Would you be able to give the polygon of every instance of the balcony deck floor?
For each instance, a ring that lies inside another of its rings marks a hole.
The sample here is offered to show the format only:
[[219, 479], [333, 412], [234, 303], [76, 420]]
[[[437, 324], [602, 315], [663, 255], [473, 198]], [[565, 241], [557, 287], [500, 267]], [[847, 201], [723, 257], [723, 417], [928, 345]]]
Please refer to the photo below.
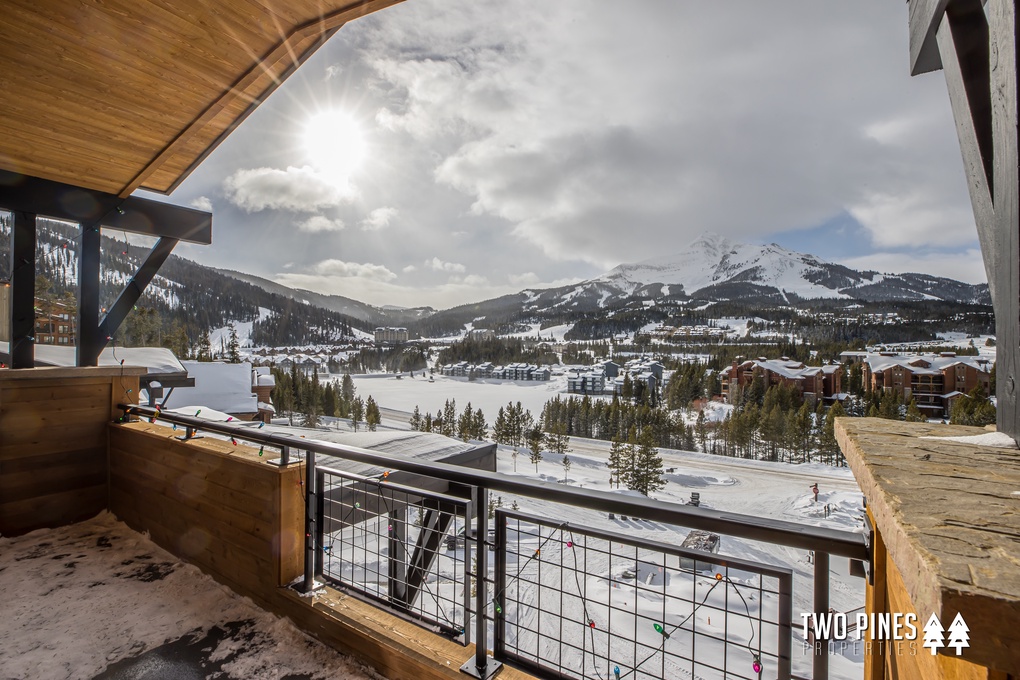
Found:
[[49, 679], [116, 680], [159, 678], [328, 678], [371, 679], [379, 676], [299, 631], [289, 622], [267, 613], [119, 522], [107, 512], [94, 519], [60, 529], [42, 530], [16, 538], [0, 538], [0, 602], [4, 603], [0, 626], [0, 665], [6, 677]]

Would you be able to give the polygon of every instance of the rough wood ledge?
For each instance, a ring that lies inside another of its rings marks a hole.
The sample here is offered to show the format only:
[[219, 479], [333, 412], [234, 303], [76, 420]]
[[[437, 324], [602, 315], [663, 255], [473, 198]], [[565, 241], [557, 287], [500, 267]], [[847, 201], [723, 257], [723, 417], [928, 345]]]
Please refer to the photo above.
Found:
[[836, 421], [836, 437], [866, 498], [891, 559], [899, 570], [922, 626], [931, 612], [936, 612], [945, 627], [961, 612], [970, 630], [970, 647], [964, 657], [969, 661], [1011, 673], [1020, 667], [1020, 451], [922, 437], [953, 437], [986, 434], [983, 428], [901, 422], [881, 419], [841, 418]]

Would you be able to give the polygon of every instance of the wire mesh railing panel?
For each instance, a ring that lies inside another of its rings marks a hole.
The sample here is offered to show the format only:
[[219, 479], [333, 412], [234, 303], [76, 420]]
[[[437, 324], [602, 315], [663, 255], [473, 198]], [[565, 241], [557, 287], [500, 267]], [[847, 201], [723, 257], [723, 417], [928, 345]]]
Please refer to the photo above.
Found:
[[522, 513], [499, 510], [497, 516], [499, 562], [505, 567], [496, 576], [494, 602], [497, 658], [528, 668], [544, 676], [598, 680], [701, 678], [709, 680], [788, 678], [790, 673], [791, 637], [792, 573], [788, 570], [713, 555], [566, 523], [557, 523]]
[[401, 614], [434, 626], [447, 634], [461, 636], [465, 627], [465, 597], [466, 550], [474, 534], [467, 531], [467, 500], [387, 482], [385, 478], [371, 478], [319, 467], [317, 484], [320, 494], [318, 527], [321, 533], [322, 559], [316, 571], [323, 580], [378, 601]]

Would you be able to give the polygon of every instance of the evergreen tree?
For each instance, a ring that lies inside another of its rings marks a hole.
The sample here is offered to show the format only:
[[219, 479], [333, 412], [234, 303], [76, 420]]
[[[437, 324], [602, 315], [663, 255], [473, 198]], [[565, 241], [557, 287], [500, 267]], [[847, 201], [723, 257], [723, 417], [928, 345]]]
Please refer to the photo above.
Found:
[[358, 431], [359, 423], [362, 419], [364, 415], [364, 403], [361, 397], [356, 397], [351, 403], [351, 408], [350, 415], [353, 429], [356, 433]]
[[381, 416], [379, 408], [373, 397], [369, 395], [366, 402], [365, 409], [365, 421], [369, 431], [376, 431], [381, 421]]
[[917, 405], [915, 399], [911, 398], [906, 411], [905, 418], [906, 422], [926, 422], [926, 418]]
[[424, 428], [424, 423], [418, 405], [416, 405], [413, 412], [409, 422], [412, 430], [417, 431], [422, 431]]
[[566, 433], [566, 427], [562, 423], [558, 423], [552, 426], [551, 431], [545, 435], [545, 445], [547, 449], [560, 455], [564, 455], [572, 450], [569, 447], [569, 437]]
[[568, 476], [570, 468], [572, 463], [568, 456], [564, 455], [562, 460], [562, 464], [564, 469], [564, 482], [566, 483], [568, 480]]
[[665, 486], [665, 482], [662, 478], [663, 467], [662, 460], [654, 444], [654, 440], [650, 433], [646, 431], [642, 435], [628, 483], [628, 488], [635, 490], [646, 496], [659, 490]]
[[466, 442], [473, 434], [473, 410], [469, 401], [463, 412], [457, 420], [457, 437]]
[[214, 359], [212, 357], [211, 342], [208, 330], [204, 330], [200, 338], [197, 355], [196, 357], [199, 362], [210, 362]]
[[627, 454], [627, 448], [623, 441], [618, 437], [614, 437], [612, 441], [607, 464], [610, 471], [610, 485], [615, 483], [618, 489], [625, 469]]
[[695, 426], [695, 430], [699, 447], [702, 452], [707, 452], [707, 424], [704, 409], [699, 410]]
[[540, 427], [534, 427], [527, 433], [527, 442], [530, 452], [530, 462], [534, 464], [536, 469], [536, 475], [538, 472], [538, 465], [542, 458], [542, 446], [544, 439], [542, 431]]
[[240, 351], [240, 346], [235, 324], [232, 321], [229, 325], [229, 341], [227, 345], [227, 352], [228, 362], [232, 364], [237, 364], [241, 362]]
[[472, 423], [472, 438], [479, 440], [484, 440], [487, 434], [488, 426], [483, 413], [480, 408], [476, 409]]

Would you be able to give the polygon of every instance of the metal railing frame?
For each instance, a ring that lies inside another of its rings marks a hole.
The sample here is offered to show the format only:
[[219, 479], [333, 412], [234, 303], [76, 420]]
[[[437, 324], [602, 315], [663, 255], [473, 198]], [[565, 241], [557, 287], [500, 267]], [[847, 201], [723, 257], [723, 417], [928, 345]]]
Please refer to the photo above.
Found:
[[[507, 553], [507, 520], [530, 522], [540, 527], [555, 528], [571, 532], [572, 537], [577, 535], [654, 551], [691, 560], [691, 562], [742, 570], [776, 579], [779, 599], [777, 628], [779, 637], [776, 655], [778, 663], [777, 676], [778, 680], [789, 680], [792, 676], [792, 609], [793, 575], [791, 570], [724, 555], [702, 552], [648, 539], [639, 539], [617, 532], [586, 526], [556, 522], [527, 513], [499, 508], [496, 512], [496, 559], [500, 568], [496, 569], [494, 587], [500, 607], [505, 612], [507, 607], [501, 595], [507, 591], [506, 557]], [[494, 616], [493, 620], [496, 630], [494, 635], [495, 653], [497, 658], [510, 656], [504, 652], [506, 622], [504, 616]], [[533, 672], [543, 670], [532, 661], [515, 656], [514, 660]]]
[[[396, 457], [361, 448], [305, 439], [293, 434], [262, 431], [252, 423], [212, 421], [133, 404], [118, 404], [126, 415], [186, 426], [186, 440], [200, 430], [280, 448], [283, 452], [295, 448], [307, 451], [311, 470], [306, 470], [306, 558], [304, 590], [313, 590], [316, 530], [314, 509], [318, 506], [314, 468], [315, 453], [442, 480], [476, 489], [476, 549], [479, 575], [485, 575], [486, 558], [483, 542], [488, 530], [487, 501], [489, 491], [499, 491], [604, 512], [640, 517], [649, 520], [814, 552], [813, 602], [816, 614], [827, 614], [829, 609], [829, 556], [839, 556], [871, 564], [868, 538], [861, 534], [698, 507], [680, 505], [596, 490], [585, 489], [443, 463]], [[475, 657], [461, 669], [482, 680], [498, 672], [499, 662], [486, 656], [487, 639], [484, 613], [488, 600], [485, 578], [477, 578], [475, 610]], [[828, 679], [828, 650], [824, 641], [819, 641], [813, 651], [813, 679]]]

